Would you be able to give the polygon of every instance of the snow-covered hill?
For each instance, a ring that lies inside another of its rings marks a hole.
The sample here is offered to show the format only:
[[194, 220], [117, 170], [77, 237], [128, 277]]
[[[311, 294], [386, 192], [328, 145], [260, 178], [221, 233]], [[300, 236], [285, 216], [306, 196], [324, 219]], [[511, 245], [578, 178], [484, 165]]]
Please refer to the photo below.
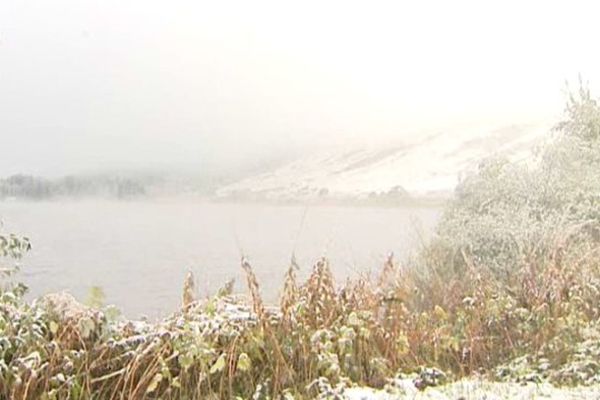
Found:
[[456, 185], [460, 175], [476, 167], [483, 158], [501, 154], [513, 160], [525, 159], [531, 155], [533, 149], [547, 136], [550, 126], [546, 124], [510, 125], [497, 129], [473, 129], [419, 136], [403, 143], [362, 146], [340, 148], [316, 153], [294, 161], [275, 169], [220, 188], [217, 192], [218, 198], [245, 199], [259, 199], [276, 201], [337, 200], [355, 200], [379, 198], [394, 199], [410, 197], [417, 198], [432, 198], [448, 196]]

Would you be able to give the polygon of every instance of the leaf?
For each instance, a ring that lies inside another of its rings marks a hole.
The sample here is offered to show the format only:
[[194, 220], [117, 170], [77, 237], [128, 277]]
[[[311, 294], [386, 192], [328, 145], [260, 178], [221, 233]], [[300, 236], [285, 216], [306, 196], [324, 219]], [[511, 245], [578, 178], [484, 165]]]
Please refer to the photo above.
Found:
[[188, 353], [186, 353], [178, 356], [178, 361], [180, 365], [184, 370], [188, 370], [191, 366], [193, 364], [194, 360], [193, 356]]
[[237, 368], [243, 372], [248, 371], [251, 367], [251, 360], [249, 356], [245, 353], [241, 353], [238, 358]]
[[49, 329], [52, 334], [55, 335], [57, 334], [59, 327], [59, 325], [54, 321], [50, 321], [49, 325]]
[[94, 330], [95, 329], [95, 325], [94, 321], [90, 318], [89, 317], [85, 317], [81, 319], [80, 319], [79, 323], [78, 323], [82, 337], [85, 339], [89, 338], [91, 334]]
[[34, 351], [25, 357], [21, 359], [22, 364], [26, 366], [26, 368], [31, 369], [33, 369], [40, 365], [42, 359], [39, 352], [38, 351]]
[[210, 316], [214, 316], [217, 310], [217, 306], [214, 300], [215, 299], [212, 299], [206, 303], [204, 311]]
[[434, 308], [434, 315], [440, 320], [445, 320], [448, 318], [447, 314], [443, 308], [438, 305], [437, 304]]
[[214, 363], [210, 369], [210, 374], [212, 374], [223, 371], [225, 367], [226, 361], [226, 357], [225, 353], [224, 353], [219, 356], [219, 357], [215, 363]]
[[349, 314], [348, 319], [348, 325], [353, 326], [357, 326], [361, 325], [361, 321], [360, 320], [355, 312], [353, 312]]
[[155, 391], [163, 379], [163, 375], [160, 373], [156, 373], [152, 379], [146, 390], [146, 394], [152, 393]]
[[359, 331], [359, 336], [363, 338], [368, 339], [370, 338], [371, 332], [369, 329], [362, 327]]
[[410, 349], [410, 344], [408, 339], [406, 335], [402, 334], [400, 334], [396, 340], [397, 349], [398, 353], [400, 356], [404, 355], [408, 353]]

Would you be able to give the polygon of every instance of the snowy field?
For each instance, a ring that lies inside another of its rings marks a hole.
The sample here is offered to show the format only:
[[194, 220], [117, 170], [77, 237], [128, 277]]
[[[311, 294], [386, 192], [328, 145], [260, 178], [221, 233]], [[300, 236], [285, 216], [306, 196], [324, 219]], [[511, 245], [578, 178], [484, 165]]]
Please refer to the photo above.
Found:
[[411, 380], [400, 380], [395, 383], [393, 387], [388, 390], [375, 390], [367, 388], [353, 388], [344, 390], [344, 398], [351, 400], [394, 400], [406, 399], [423, 400], [427, 399], [434, 400], [489, 400], [512, 399], [521, 400], [538, 399], [567, 400], [584, 399], [589, 400], [600, 399], [600, 386], [568, 388], [557, 388], [548, 384], [539, 384], [529, 383], [525, 385], [513, 383], [498, 383], [470, 380], [465, 380], [438, 387], [431, 387], [421, 391], [417, 390]]

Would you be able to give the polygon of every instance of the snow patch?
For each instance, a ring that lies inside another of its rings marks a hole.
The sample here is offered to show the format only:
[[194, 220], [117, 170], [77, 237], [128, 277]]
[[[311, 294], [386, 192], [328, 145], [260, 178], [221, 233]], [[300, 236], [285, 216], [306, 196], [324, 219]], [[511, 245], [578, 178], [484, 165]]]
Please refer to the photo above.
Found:
[[464, 173], [475, 168], [482, 159], [492, 156], [504, 156], [514, 161], [530, 158], [536, 145], [540, 143], [551, 127], [547, 124], [531, 124], [527, 125], [515, 125], [498, 129], [476, 129], [434, 134], [402, 143], [338, 149], [310, 155], [268, 172], [219, 188], [216, 197], [223, 198], [256, 199], [277, 201], [331, 199], [370, 199], [388, 195], [393, 199], [408, 197], [432, 197], [450, 194]]

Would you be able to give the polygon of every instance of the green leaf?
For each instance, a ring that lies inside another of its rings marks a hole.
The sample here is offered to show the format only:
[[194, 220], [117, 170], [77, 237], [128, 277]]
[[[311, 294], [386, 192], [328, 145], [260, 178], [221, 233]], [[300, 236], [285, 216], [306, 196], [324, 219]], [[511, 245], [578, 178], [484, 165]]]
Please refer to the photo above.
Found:
[[212, 374], [223, 371], [225, 367], [226, 361], [226, 354], [224, 353], [219, 356], [219, 357], [215, 363], [214, 363], [210, 369], [210, 374]]
[[237, 368], [243, 372], [248, 371], [251, 367], [251, 360], [249, 356], [245, 353], [241, 353], [238, 358]]

